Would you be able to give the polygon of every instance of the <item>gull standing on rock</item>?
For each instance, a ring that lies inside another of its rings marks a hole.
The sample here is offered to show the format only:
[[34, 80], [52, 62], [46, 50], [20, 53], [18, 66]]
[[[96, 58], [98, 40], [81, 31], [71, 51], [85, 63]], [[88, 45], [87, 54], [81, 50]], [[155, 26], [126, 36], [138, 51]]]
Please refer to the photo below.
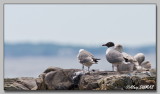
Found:
[[141, 63], [141, 66], [146, 69], [148, 70], [151, 69], [151, 65], [150, 61], [145, 61]]
[[123, 46], [121, 44], [117, 44], [116, 46], [115, 44], [115, 50], [120, 51], [118, 52], [122, 53], [123, 57], [127, 59], [128, 61], [126, 62], [131, 62], [131, 63], [137, 60], [135, 59], [134, 58], [134, 57], [124, 52], [123, 51]]
[[116, 46], [115, 44], [115, 50], [120, 51], [118, 52], [122, 53], [123, 57], [126, 58], [127, 62], [131, 62], [127, 64], [123, 64], [119, 65], [118, 69], [119, 67], [119, 71], [129, 71], [129, 72], [133, 71], [133, 70], [135, 63], [134, 65], [135, 62], [139, 63], [135, 60], [137, 59], [132, 58], [134, 57], [124, 52], [123, 51], [123, 46], [121, 44], [117, 44]]
[[[143, 53], [137, 53], [134, 57], [124, 52], [123, 51], [123, 46], [121, 44], [117, 44], [115, 47], [115, 49], [123, 54], [123, 58], [124, 57], [129, 61], [126, 61], [131, 63], [128, 65], [124, 65], [125, 64], [121, 65], [126, 67], [127, 70], [127, 66], [128, 66], [128, 70], [130, 66], [131, 69], [131, 66], [129, 65], [133, 64], [134, 64], [134, 68], [132, 69], [137, 70], [141, 70], [145, 68], [141, 66], [142, 62], [144, 61], [145, 57]], [[144, 67], [145, 65], [149, 67], [150, 67], [148, 62], [143, 65]]]
[[79, 62], [82, 64], [82, 70], [84, 70], [84, 66], [87, 66], [88, 68], [88, 72], [90, 67], [92, 64], [97, 64], [98, 60], [101, 60], [97, 58], [96, 58], [89, 52], [83, 49], [80, 49], [77, 57], [78, 57]]
[[139, 53], [135, 55], [134, 58], [136, 59], [143, 70], [146, 69], [147, 70], [151, 69], [151, 62], [149, 61], [144, 61], [145, 59], [145, 55], [143, 53]]
[[108, 48], [106, 51], [106, 58], [108, 62], [112, 64], [112, 69], [114, 72], [114, 67], [116, 67], [116, 71], [118, 71], [118, 66], [122, 64], [126, 64], [127, 60], [128, 62], [127, 58], [124, 57], [123, 54], [115, 49], [115, 44], [112, 42], [108, 42], [108, 43], [101, 45], [103, 46], [107, 46]]
[[135, 55], [134, 57], [138, 62], [140, 66], [141, 64], [145, 59], [145, 57], [143, 53], [139, 53]]

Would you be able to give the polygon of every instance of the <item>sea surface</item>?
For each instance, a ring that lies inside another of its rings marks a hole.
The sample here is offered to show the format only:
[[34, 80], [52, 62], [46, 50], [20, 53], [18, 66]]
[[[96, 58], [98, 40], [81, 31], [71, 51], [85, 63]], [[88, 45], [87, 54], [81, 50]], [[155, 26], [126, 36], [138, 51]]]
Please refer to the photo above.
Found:
[[[66, 69], [82, 69], [82, 66], [78, 61], [76, 56], [66, 57], [51, 57], [41, 56], [37, 57], [33, 56], [35, 57], [5, 57], [4, 60], [4, 78], [24, 77], [37, 77], [46, 69], [51, 66], [58, 67]], [[112, 69], [112, 68], [111, 64], [107, 62], [104, 55], [99, 55], [94, 57], [101, 58], [101, 60], [96, 64], [92, 65], [90, 69], [104, 70], [108, 70], [108, 71]], [[156, 68], [156, 59], [155, 55], [151, 54], [147, 54], [149, 55], [145, 55], [147, 60], [151, 61], [152, 67], [152, 68]], [[84, 68], [87, 70], [87, 67]]]

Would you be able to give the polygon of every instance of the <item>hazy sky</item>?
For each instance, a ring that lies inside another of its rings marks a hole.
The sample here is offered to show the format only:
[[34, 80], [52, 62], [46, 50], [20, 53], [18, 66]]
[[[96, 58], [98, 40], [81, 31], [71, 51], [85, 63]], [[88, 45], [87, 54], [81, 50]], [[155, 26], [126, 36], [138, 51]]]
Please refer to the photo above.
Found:
[[5, 37], [5, 42], [15, 43], [20, 42], [31, 42], [35, 43], [44, 42], [53, 42], [69, 44], [89, 45], [93, 45], [102, 44], [110, 41], [127, 45], [136, 45], [155, 44], [156, 34], [156, 5], [152, 4], [5, 4], [5, 31], [4, 29]]

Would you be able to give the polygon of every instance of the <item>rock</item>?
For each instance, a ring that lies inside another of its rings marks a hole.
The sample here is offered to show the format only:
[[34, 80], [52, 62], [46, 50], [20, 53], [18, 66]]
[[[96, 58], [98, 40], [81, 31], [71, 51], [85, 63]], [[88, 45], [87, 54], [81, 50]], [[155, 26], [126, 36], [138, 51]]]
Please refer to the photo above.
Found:
[[45, 75], [50, 72], [54, 71], [61, 70], [61, 68], [50, 66], [52, 67], [48, 67], [43, 73], [39, 75], [39, 78], [36, 78], [37, 88], [38, 86], [37, 90], [47, 90], [47, 86], [45, 82]]
[[18, 78], [7, 78], [9, 79], [4, 79], [4, 90], [30, 90], [21, 84], [17, 83]]
[[4, 80], [4, 86], [5, 84], [4, 89], [5, 90], [36, 90], [37, 88], [36, 82], [34, 78], [30, 77], [23, 77], [19, 78], [15, 78], [9, 79], [9, 78]]
[[48, 68], [42, 73], [47, 73], [53, 71], [61, 70], [63, 68], [55, 67], [52, 66]]
[[55, 67], [49, 67], [49, 68], [45, 70], [42, 74], [40, 74], [38, 78], [27, 77], [13, 78], [5, 78], [4, 81], [4, 90], [128, 90], [145, 89], [156, 90], [156, 71], [155, 69], [151, 69], [147, 71], [135, 71], [131, 72], [125, 71], [121, 72], [107, 71], [102, 71], [96, 70], [88, 72], [86, 71], [87, 72], [77, 69], [63, 69]]
[[83, 75], [80, 80], [79, 85], [79, 89], [82, 90], [91, 90], [95, 89], [99, 87], [97, 80], [99, 80], [100, 79], [98, 75]]
[[45, 76], [44, 81], [47, 87], [47, 89], [52, 90], [66, 90], [66, 89], [68, 90], [76, 88], [73, 86], [75, 86], [74, 83], [73, 76], [76, 71], [80, 71], [76, 69], [62, 69], [60, 70], [52, 71], [48, 72]]
[[26, 87], [30, 90], [36, 90], [37, 88], [36, 82], [35, 78], [27, 77], [22, 77], [18, 79], [18, 83], [20, 83]]
[[47, 88], [47, 87], [44, 80], [46, 73], [41, 73], [43, 74], [39, 75], [39, 78], [36, 78], [37, 90], [46, 90]]
[[[156, 90], [156, 80], [155, 76], [153, 76], [146, 74], [147, 72], [140, 73], [134, 72], [135, 73], [123, 74], [107, 75], [83, 75], [81, 78], [79, 85], [79, 89], [82, 90], [127, 90], [132, 89], [130, 90], [139, 89], [143, 86], [145, 87], [145, 85], [154, 86], [154, 88], [150, 88], [148, 89], [155, 90]], [[143, 89], [147, 89], [149, 88], [145, 88]]]
[[124, 90], [125, 89], [127, 85], [132, 85], [132, 81], [129, 76], [113, 76], [111, 80], [107, 81], [105, 81], [107, 88], [107, 90]]
[[73, 78], [75, 72], [79, 71], [81, 70], [75, 69], [63, 69], [56, 67], [51, 67], [47, 68], [40, 76], [39, 74], [39, 78], [36, 79], [37, 84], [38, 88], [38, 90], [48, 90], [46, 89], [53, 90], [59, 90], [72, 89], [76, 89], [77, 87], [77, 85], [79, 81], [79, 79], [77, 79], [78, 77], [74, 79]]

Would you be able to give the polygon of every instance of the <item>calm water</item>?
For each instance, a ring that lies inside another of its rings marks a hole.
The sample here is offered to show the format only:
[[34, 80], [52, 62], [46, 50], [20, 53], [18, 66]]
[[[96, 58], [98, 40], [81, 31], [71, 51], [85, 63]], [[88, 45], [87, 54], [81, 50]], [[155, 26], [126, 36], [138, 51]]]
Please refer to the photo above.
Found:
[[[76, 55], [74, 58], [74, 55], [71, 59], [71, 57], [24, 57], [18, 58], [6, 57], [4, 61], [4, 76], [5, 78], [20, 77], [38, 77], [38, 75], [42, 73], [45, 69], [51, 66], [53, 66], [68, 69], [72, 68], [81, 69], [82, 67], [82, 66], [78, 61]], [[106, 61], [105, 56], [101, 55], [103, 56], [99, 55], [101, 56], [94, 56], [102, 59], [96, 64], [92, 65], [90, 69], [108, 70], [111, 70], [111, 64]], [[156, 63], [155, 56], [153, 55], [146, 55], [146, 60], [152, 61], [152, 68], [155, 68]], [[86, 66], [85, 69], [87, 69]]]

